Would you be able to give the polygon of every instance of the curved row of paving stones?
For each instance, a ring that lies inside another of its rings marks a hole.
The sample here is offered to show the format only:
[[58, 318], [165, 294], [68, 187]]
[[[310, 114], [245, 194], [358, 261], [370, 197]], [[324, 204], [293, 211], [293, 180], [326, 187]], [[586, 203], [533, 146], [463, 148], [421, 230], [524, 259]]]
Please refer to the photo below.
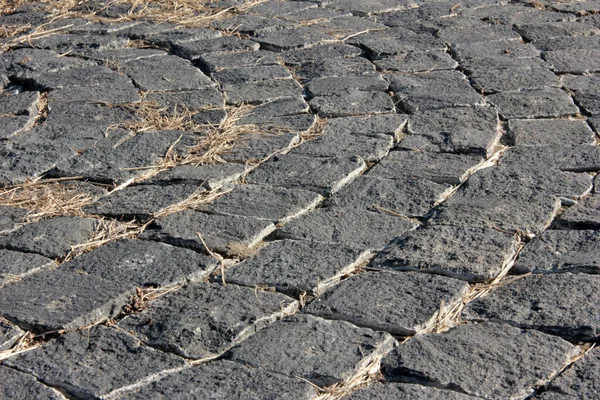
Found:
[[[79, 176], [78, 189], [95, 197], [84, 218], [63, 216], [23, 225], [28, 210], [3, 207], [0, 241], [4, 286], [0, 288], [1, 349], [10, 348], [25, 330], [60, 333], [36, 349], [7, 358], [0, 367], [5, 397], [62, 398], [58, 391], [79, 398], [273, 398], [312, 398], [318, 394], [310, 383], [323, 387], [347, 381], [383, 357], [384, 381], [350, 393], [349, 398], [523, 398], [534, 393], [536, 398], [594, 398], [598, 383], [596, 349], [577, 361], [585, 343], [598, 340], [598, 203], [591, 173], [599, 171], [600, 153], [593, 130], [598, 109], [597, 19], [581, 12], [598, 8], [596, 2], [559, 3], [546, 10], [499, 2], [427, 3], [341, 1], [321, 2], [267, 2], [206, 29], [184, 29], [136, 22], [106, 25], [66, 19], [66, 32], [32, 42], [36, 49], [13, 49], [3, 54], [0, 75], [6, 89], [2, 100], [2, 185], [13, 185], [41, 175], [58, 178]], [[243, 122], [289, 129], [289, 134], [252, 137], [222, 157], [227, 163], [195, 167], [180, 166], [110, 194], [100, 184], [125, 184], [162, 158], [172, 146], [181, 154], [197, 140], [193, 133], [159, 131], [134, 135], [119, 123], [137, 117], [120, 105], [140, 100], [140, 91], [149, 91], [146, 98], [167, 107], [187, 106], [199, 123], [220, 123], [226, 116], [225, 105], [259, 104]], [[56, 267], [73, 246], [87, 241], [97, 229], [96, 216], [145, 219], [195, 193], [235, 182], [244, 174], [243, 183], [200, 210], [181, 211], [156, 219], [137, 240], [115, 241]], [[138, 314], [121, 314], [137, 287], [179, 285]], [[243, 244], [258, 250], [220, 275], [218, 265], [196, 233], [200, 231], [208, 249], [233, 257], [232, 244]], [[441, 316], [470, 299], [460, 313], [466, 324], [435, 334]], [[512, 266], [511, 272], [535, 274], [501, 280], [486, 295], [472, 299], [479, 282], [490, 282]], [[315, 122], [315, 114], [328, 119], [323, 136], [294, 147]], [[7, 24], [44, 18], [32, 10], [2, 17]], [[48, 115], [38, 117], [39, 92], [47, 93]], [[142, 39], [159, 49], [127, 48], [129, 39]], [[249, 39], [221, 35], [219, 30], [233, 27]], [[262, 159], [282, 151], [251, 171], [246, 161]], [[116, 317], [110, 325], [77, 330]], [[420, 334], [399, 345], [395, 338]], [[513, 147], [498, 153], [500, 141]]]

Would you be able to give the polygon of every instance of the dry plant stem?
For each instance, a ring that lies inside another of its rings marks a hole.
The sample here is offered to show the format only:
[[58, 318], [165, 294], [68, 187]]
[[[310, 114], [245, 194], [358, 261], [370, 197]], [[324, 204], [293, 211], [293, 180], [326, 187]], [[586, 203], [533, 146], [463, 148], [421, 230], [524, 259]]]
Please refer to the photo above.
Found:
[[355, 372], [353, 376], [342, 382], [325, 388], [321, 388], [309, 382], [312, 386], [316, 388], [320, 395], [315, 398], [315, 400], [339, 400], [346, 396], [350, 393], [360, 388], [365, 387], [381, 378], [381, 374], [380, 370], [381, 366], [382, 355], [370, 359], [368, 363]]
[[34, 335], [30, 332], [25, 332], [9, 350], [0, 351], [0, 362], [4, 360], [17, 355], [34, 349], [41, 346], [34, 341]]
[[220, 255], [210, 250], [203, 238], [200, 232], [196, 232], [196, 234], [205, 248], [208, 253], [219, 262], [220, 267], [220, 271], [222, 283], [225, 287], [226, 284], [225, 279], [225, 263], [224, 258]]

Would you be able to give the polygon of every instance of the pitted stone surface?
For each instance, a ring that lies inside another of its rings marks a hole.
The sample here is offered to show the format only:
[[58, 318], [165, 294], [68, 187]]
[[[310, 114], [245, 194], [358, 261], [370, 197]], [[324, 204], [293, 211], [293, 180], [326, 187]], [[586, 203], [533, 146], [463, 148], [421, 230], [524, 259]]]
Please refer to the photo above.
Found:
[[293, 145], [298, 143], [299, 137], [295, 134], [285, 132], [280, 134], [253, 134], [243, 135], [232, 148], [225, 152], [222, 156], [225, 161], [242, 163], [253, 160], [257, 161], [261, 161], [270, 156], [276, 153], [283, 152], [287, 152]]
[[565, 92], [557, 88], [546, 88], [542, 89], [512, 93], [504, 93], [494, 94], [487, 97], [488, 101], [497, 107], [501, 116], [508, 119], [519, 118], [524, 118], [563, 117], [578, 114], [579, 110], [573, 102], [572, 98]]
[[[320, 386], [326, 386], [350, 377], [366, 360], [389, 351], [392, 347], [394, 339], [388, 334], [354, 326], [344, 321], [330, 321], [308, 315], [295, 315], [284, 319], [275, 323], [251, 337], [233, 349], [230, 356], [232, 360], [256, 367], [291, 376], [300, 376]], [[266, 342], [273, 344], [267, 351], [262, 344]]]
[[350, 277], [326, 292], [307, 306], [303, 311], [328, 319], [345, 320], [359, 326], [385, 331], [395, 335], [412, 335], [422, 330], [435, 319], [439, 311], [457, 304], [470, 286], [465, 282], [450, 278], [416, 272], [399, 273], [382, 271], [380, 272], [367, 272]]
[[393, 241], [372, 261], [371, 265], [376, 268], [406, 271], [419, 271], [444, 275], [475, 282], [492, 279], [500, 273], [508, 262], [515, 255], [517, 242], [515, 237], [491, 228], [475, 228], [443, 226], [433, 226], [421, 228], [403, 235]]
[[395, 109], [393, 100], [388, 94], [382, 91], [374, 91], [348, 90], [325, 96], [318, 96], [313, 98], [309, 103], [312, 109], [316, 111], [320, 117], [339, 117], [374, 114], [382, 114], [393, 113]]
[[66, 398], [58, 391], [42, 384], [33, 376], [8, 367], [0, 366], [0, 379], [2, 383], [0, 386], [0, 395], [5, 398], [39, 399], [58, 400], [65, 400]]
[[449, 388], [478, 397], [491, 398], [519, 398], [530, 395], [536, 386], [543, 384], [570, 362], [579, 352], [579, 348], [559, 338], [532, 330], [526, 331], [509, 325], [490, 323], [483, 323], [474, 325], [462, 325], [443, 334], [435, 334], [421, 335], [410, 340], [390, 353], [383, 361], [384, 371], [393, 378], [408, 382], [415, 382], [435, 387]]
[[[600, 228], [600, 196], [597, 193], [581, 201], [577, 204], [566, 210], [559, 218], [557, 222], [559, 225], [577, 229], [596, 229]], [[598, 193], [597, 182], [595, 192]]]
[[154, 302], [148, 310], [125, 318], [119, 323], [119, 327], [137, 336], [140, 340], [153, 346], [189, 358], [203, 358], [221, 353], [250, 336], [278, 318], [297, 309], [297, 302], [285, 295], [236, 286], [213, 283], [200, 283], [190, 285], [175, 293], [165, 296]]
[[2, 318], [0, 318], [0, 351], [9, 350], [25, 333], [19, 328], [17, 326]]
[[353, 393], [348, 396], [348, 400], [387, 400], [403, 398], [409, 398], [415, 400], [440, 400], [444, 399], [451, 400], [472, 400], [473, 397], [450, 390], [438, 389], [434, 387], [429, 387], [416, 384], [392, 383], [374, 383], [366, 388], [362, 388]]
[[582, 120], [562, 119], [552, 119], [528, 120], [512, 119], [508, 121], [508, 127], [507, 138], [510, 145], [517, 146], [573, 146], [582, 144], [591, 145], [595, 145], [595, 137], [594, 133], [586, 122]]
[[597, 394], [600, 383], [600, 377], [598, 373], [600, 365], [600, 352], [596, 349], [586, 354], [584, 357], [578, 360], [569, 368], [564, 371], [557, 377], [548, 383], [545, 388], [545, 392], [535, 397], [536, 399], [549, 400], [556, 400], [566, 398], [589, 398], [593, 397]]
[[[171, 370], [182, 369], [185, 365], [184, 359], [176, 356], [160, 352], [144, 345], [137, 339], [116, 329], [103, 326], [95, 326], [86, 331], [68, 333], [40, 348], [9, 360], [8, 365], [31, 374], [41, 381], [83, 398], [95, 398], [108, 395], [120, 389], [140, 383], [154, 375]], [[70, 369], [61, 368], [65, 363], [75, 367]]]
[[0, 250], [0, 286], [4, 285], [12, 281], [20, 279], [25, 276], [46, 268], [50, 268], [56, 266], [56, 264], [53, 260], [34, 253], [24, 253], [16, 251], [6, 250]]

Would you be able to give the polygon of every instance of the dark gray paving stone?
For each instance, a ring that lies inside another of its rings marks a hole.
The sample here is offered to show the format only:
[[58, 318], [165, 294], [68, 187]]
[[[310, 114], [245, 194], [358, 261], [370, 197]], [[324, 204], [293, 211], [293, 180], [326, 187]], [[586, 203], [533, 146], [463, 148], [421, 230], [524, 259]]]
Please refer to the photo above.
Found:
[[554, 72], [559, 73], [588, 74], [600, 71], [600, 64], [597, 62], [600, 51], [595, 49], [582, 49], [573, 48], [566, 50], [558, 50], [543, 52], [543, 59], [553, 66]]
[[260, 44], [263, 49], [275, 51], [283, 51], [301, 48], [311, 47], [320, 44], [335, 42], [335, 37], [310, 27], [301, 26], [297, 28], [273, 32], [260, 32], [253, 38]]
[[388, 27], [373, 20], [350, 15], [346, 16], [342, 16], [332, 19], [314, 22], [313, 29], [317, 29], [335, 37], [341, 41], [345, 41], [349, 37], [367, 32], [387, 30]]
[[259, 43], [244, 39], [240, 39], [234, 36], [224, 36], [211, 39], [172, 44], [171, 49], [175, 55], [191, 60], [196, 60], [208, 53], [221, 52], [233, 52], [254, 51], [259, 50], [260, 46]]
[[443, 51], [435, 50], [426, 52], [414, 51], [410, 51], [393, 56], [374, 61], [374, 64], [381, 70], [386, 71], [410, 73], [431, 71], [438, 70], [454, 69], [459, 65], [450, 55]]
[[516, 281], [502, 285], [486, 296], [474, 300], [468, 303], [461, 316], [470, 321], [490, 321], [507, 323], [524, 329], [534, 329], [573, 340], [596, 340], [600, 332], [597, 315], [599, 315], [597, 286], [600, 282], [600, 276], [593, 275], [564, 273], [564, 274], [530, 275]]
[[220, 360], [192, 367], [170, 375], [143, 388], [129, 396], [133, 399], [145, 399], [149, 398], [178, 400], [191, 399], [208, 399], [212, 400], [225, 399], [245, 399], [270, 400], [275, 392], [278, 398], [284, 400], [309, 400], [316, 396], [316, 391], [310, 384], [300, 378], [292, 378], [226, 360]]
[[524, 120], [512, 119], [508, 121], [508, 129], [507, 136], [508, 144], [514, 146], [562, 146], [585, 145], [595, 145], [595, 135], [585, 120], [567, 119], [540, 119]]
[[563, 230], [549, 230], [540, 234], [524, 247], [513, 270], [518, 273], [545, 273], [564, 272], [596, 274], [600, 273], [600, 263], [595, 255], [600, 248], [600, 232], [588, 230], [567, 231]]
[[364, 91], [388, 91], [389, 84], [380, 75], [362, 75], [360, 76], [352, 76], [332, 77], [313, 79], [306, 84], [307, 91], [313, 96], [330, 96], [345, 92]]
[[221, 86], [226, 95], [226, 103], [232, 105], [240, 105], [244, 103], [251, 104], [259, 104], [285, 98], [295, 98], [302, 95], [302, 88], [294, 79], [279, 79], [275, 80], [261, 81], [256, 82], [237, 84], [226, 84]]
[[592, 195], [566, 210], [558, 219], [557, 224], [564, 227], [568, 227], [574, 229], [600, 229], [600, 196], [597, 194], [598, 190], [596, 187], [596, 195]]
[[114, 65], [115, 63], [117, 67], [121, 66], [120, 63], [143, 59], [164, 56], [169, 54], [163, 50], [148, 48], [124, 48], [122, 49], [114, 49], [97, 52], [91, 52], [86, 54], [86, 58], [93, 60], [101, 61], [109, 65]]
[[35, 49], [16, 49], [1, 55], [2, 64], [0, 70], [8, 76], [13, 78], [22, 79], [32, 79], [40, 76], [44, 74], [75, 68], [89, 67], [95, 65], [93, 62], [71, 57], [60, 57], [59, 54], [49, 50]]
[[306, 142], [292, 150], [290, 154], [295, 154], [316, 157], [344, 157], [359, 156], [367, 162], [375, 162], [380, 160], [385, 157], [394, 145], [393, 137], [384, 134], [368, 136], [364, 135], [343, 134], [326, 132], [325, 134], [312, 140]]
[[280, 79], [288, 79], [292, 77], [290, 72], [285, 68], [279, 65], [266, 65], [268, 66], [245, 67], [231, 68], [218, 71], [212, 73], [211, 77], [222, 85], [232, 84], [230, 85], [243, 84], [253, 82]]
[[537, 41], [560, 37], [593, 36], [600, 34], [600, 29], [590, 24], [584, 23], [580, 21], [560, 21], [562, 22], [557, 22], [533, 24], [517, 24], [516, 29], [525, 40], [530, 41]]
[[119, 327], [135, 335], [146, 344], [189, 358], [201, 359], [222, 353], [276, 320], [297, 310], [298, 303], [285, 295], [236, 286], [213, 283], [201, 283], [188, 286], [153, 302], [145, 312], [127, 317], [119, 322]]
[[591, 117], [588, 119], [589, 123], [591, 126], [596, 132], [596, 133], [600, 133], [600, 115], [596, 115], [596, 116]]
[[379, 249], [390, 242], [393, 238], [417, 227], [417, 223], [388, 214], [348, 208], [328, 207], [318, 209], [286, 224], [278, 229], [275, 234], [277, 238], [329, 243], [335, 243], [367, 249]]
[[429, 387], [416, 384], [392, 383], [375, 383], [365, 388], [361, 388], [350, 394], [347, 398], [349, 400], [390, 400], [404, 398], [416, 400], [472, 400], [473, 397], [451, 390], [438, 389], [434, 387]]
[[486, 93], [498, 93], [537, 89], [542, 89], [546, 87], [559, 87], [562, 85], [560, 79], [548, 69], [540, 68], [522, 68], [500, 69], [491, 69], [477, 69], [469, 76], [473, 84], [474, 88]]
[[444, 42], [452, 45], [460, 43], [488, 42], [510, 40], [516, 41], [521, 39], [518, 33], [513, 30], [510, 26], [496, 25], [491, 25], [484, 27], [467, 27], [463, 29], [449, 28], [444, 28], [438, 31], [437, 36]]
[[600, 8], [597, 1], [590, 1], [585, 3], [572, 3], [574, 2], [563, 4], [558, 3], [552, 5], [552, 8], [561, 11], [566, 12], [570, 12], [575, 13], [581, 16], [588, 14], [593, 14], [600, 11]]
[[171, 47], [174, 45], [199, 41], [203, 41], [207, 39], [211, 39], [222, 38], [222, 32], [214, 29], [204, 28], [185, 28], [173, 26], [171, 27], [175, 29], [171, 29], [161, 32], [155, 32], [149, 37], [144, 38], [152, 43], [162, 47]]
[[360, 56], [362, 54], [362, 50], [354, 46], [340, 43], [336, 43], [334, 44], [318, 45], [308, 48], [288, 51], [280, 53], [280, 56], [286, 64], [295, 66], [312, 63], [325, 59], [338, 58], [348, 58]]
[[273, 17], [284, 16], [292, 13], [297, 12], [308, 9], [317, 7], [317, 3], [306, 1], [280, 2], [274, 0], [270, 0], [255, 6], [251, 8], [251, 12], [256, 14], [268, 16]]
[[[260, 32], [270, 32], [293, 28], [297, 25], [292, 22], [280, 19], [255, 15], [239, 14], [231, 16], [227, 19], [217, 20], [211, 23], [211, 27], [221, 30], [244, 34], [253, 35]], [[282, 4], [289, 4], [287, 3], [279, 3]]]
[[600, 113], [600, 96], [598, 92], [600, 89], [600, 80], [598, 76], [587, 76], [565, 75], [562, 79], [563, 83], [574, 96], [576, 103], [586, 112], [592, 114], [596, 114]]
[[254, 256], [234, 266], [225, 273], [225, 278], [227, 282], [253, 287], [275, 287], [278, 291], [294, 295], [298, 295], [304, 292], [311, 293], [319, 293], [337, 282], [344, 275], [356, 269], [358, 265], [366, 259], [368, 252], [351, 247], [342, 246], [334, 244], [300, 241], [282, 240], [269, 243]]
[[[248, 365], [289, 375], [302, 377], [321, 387], [327, 386], [351, 377], [360, 367], [370, 360], [392, 349], [394, 339], [388, 334], [354, 326], [344, 321], [330, 321], [308, 315], [294, 315], [275, 323], [246, 340], [232, 350], [230, 358]], [[270, 344], [268, 350], [264, 347], [266, 342]]]
[[315, 7], [317, 8], [309, 8], [302, 10], [298, 11], [285, 15], [284, 19], [296, 22], [303, 22], [308, 23], [312, 22], [327, 21], [342, 17], [347, 17], [352, 15], [352, 13], [345, 11], [326, 9], [328, 8]]
[[38, 111], [38, 107], [37, 107], [40, 97], [40, 92], [21, 92], [14, 94], [2, 94], [0, 97], [0, 110], [2, 114], [23, 115], [37, 115]]
[[92, 237], [95, 232], [96, 225], [96, 221], [92, 219], [86, 218], [62, 216], [50, 219], [43, 220], [39, 222], [28, 224], [13, 232], [0, 236], [0, 247], [10, 250], [20, 251], [28, 253], [37, 253], [49, 258], [58, 258], [66, 256], [71, 249], [71, 247], [86, 241]]
[[539, 118], [546, 117], [555, 118], [578, 114], [579, 110], [569, 95], [561, 89], [555, 88], [548, 88], [544, 89], [509, 93], [504, 93], [494, 94], [487, 97], [488, 101], [497, 107], [501, 116], [507, 119], [524, 118]]
[[214, 163], [216, 164], [192, 165], [179, 165], [142, 182], [143, 183], [167, 185], [167, 184], [190, 183], [194, 183], [198, 186], [202, 186], [208, 189], [216, 189], [232, 183], [241, 177], [246, 170], [244, 165], [236, 163]]
[[405, 271], [419, 271], [444, 275], [473, 282], [490, 280], [498, 275], [516, 252], [516, 238], [506, 233], [489, 228], [456, 227], [448, 226], [431, 226], [408, 232], [391, 242], [372, 262], [372, 267]]
[[577, 172], [592, 172], [600, 169], [600, 147], [587, 145], [579, 145], [577, 146], [527, 147], [515, 147], [506, 152], [501, 161], [500, 165], [508, 167], [526, 169], [540, 173], [543, 169]]
[[[39, 348], [9, 360], [7, 364], [24, 372], [32, 374], [40, 381], [52, 386], [61, 388], [78, 397], [87, 398], [96, 398], [114, 395], [126, 388], [138, 386], [161, 374], [181, 369], [186, 365], [184, 359], [173, 355], [161, 352], [146, 346], [132, 336], [112, 328], [101, 326], [97, 326], [85, 331], [68, 333]], [[72, 368], [63, 368], [69, 364]]]
[[[464, 187], [442, 204], [434, 211], [430, 223], [437, 225], [443, 225], [491, 227], [509, 231], [520, 231], [536, 234], [549, 226], [560, 208], [561, 200], [552, 193], [552, 189], [556, 190], [555, 186], [550, 186], [547, 191], [540, 190], [538, 177], [525, 173], [521, 174], [516, 171], [489, 171], [483, 170], [471, 176]], [[521, 183], [521, 179], [532, 184], [525, 186]], [[552, 184], [552, 181], [546, 182], [542, 181], [540, 185]]]
[[441, 40], [430, 35], [409, 35], [401, 37], [357, 37], [352, 41], [365, 50], [370, 59], [377, 59], [385, 57], [398, 55], [413, 51], [418, 51], [422, 52], [429, 51], [445, 51], [447, 47]]
[[209, 214], [193, 211], [181, 211], [155, 220], [149, 228], [142, 234], [140, 238], [164, 242], [169, 244], [202, 252], [206, 252], [206, 248], [196, 233], [200, 233], [209, 249], [227, 254], [234, 252], [236, 246], [242, 245], [248, 247], [252, 247], [256, 245], [275, 229], [275, 225], [268, 221], [231, 215], [221, 215]]
[[559, 338], [533, 330], [523, 330], [509, 325], [490, 323], [483, 323], [474, 325], [462, 325], [443, 334], [420, 335], [408, 341], [391, 352], [382, 362], [385, 372], [402, 381], [410, 381], [442, 388], [448, 388], [474, 396], [488, 398], [521, 398], [531, 394], [536, 386], [543, 384], [574, 358], [579, 352], [579, 348]]
[[112, 217], [146, 219], [166, 208], [182, 202], [191, 196], [207, 191], [197, 183], [178, 183], [180, 184], [158, 185], [145, 185], [129, 186], [113, 193], [111, 193], [83, 209], [85, 213]]
[[1, 205], [0, 206], [0, 234], [4, 234], [15, 230], [22, 225], [25, 221], [26, 216], [28, 215], [30, 211], [26, 209]]
[[312, 109], [317, 112], [320, 117], [340, 117], [391, 113], [395, 112], [394, 103], [392, 99], [387, 93], [380, 91], [366, 91], [355, 90], [351, 91], [341, 92], [328, 96], [322, 96], [314, 97], [309, 103]]
[[88, 275], [66, 269], [60, 269], [51, 271], [44, 271], [30, 276], [4, 287], [0, 288], [0, 305], [1, 315], [7, 319], [35, 332], [46, 332], [62, 329], [75, 329], [97, 323], [118, 314], [122, 306], [128, 302], [132, 293], [130, 285], [105, 279], [92, 275]]
[[330, 58], [317, 61], [303, 66], [296, 71], [296, 75], [303, 80], [308, 80], [320, 78], [337, 77], [345, 77], [369, 75], [373, 75], [377, 74], [375, 67], [371, 62], [364, 58], [359, 57], [353, 58]]
[[188, 61], [175, 56], [163, 56], [130, 61], [123, 65], [124, 71], [134, 82], [141, 89], [147, 91], [163, 91], [186, 90], [194, 90], [214, 86], [216, 84], [212, 81], [197, 68]]
[[300, 134], [304, 133], [308, 133], [317, 121], [317, 116], [313, 114], [301, 114], [286, 116], [281, 116], [265, 118], [266, 122], [259, 122], [255, 124], [259, 129], [268, 134], [272, 132], [284, 132]]
[[235, 67], [253, 67], [279, 64], [279, 61], [275, 53], [263, 50], [253, 51], [226, 53], [219, 52], [203, 54], [198, 60], [209, 72]]
[[45, 73], [31, 79], [30, 85], [38, 89], [43, 91], [67, 88], [80, 87], [93, 88], [97, 89], [105, 86], [114, 88], [132, 86], [131, 80], [125, 75], [119, 72], [115, 72], [104, 66], [92, 65], [94, 66], [85, 67], [74, 69], [66, 69]]
[[36, 120], [35, 117], [29, 116], [25, 116], [21, 115], [17, 116], [8, 115], [0, 118], [0, 139], [8, 139], [25, 132], [31, 129], [34, 125]]
[[522, 68], [547, 68], [547, 64], [540, 58], [540, 51], [531, 44], [527, 44], [515, 40], [513, 41], [502, 41], [456, 44], [452, 46], [452, 52], [463, 68], [471, 72], [481, 68], [499, 69]]
[[381, 134], [391, 135], [396, 140], [402, 136], [402, 132], [407, 123], [408, 115], [392, 114], [388, 115], [382, 115], [362, 116], [337, 118], [328, 120], [325, 132], [327, 134], [348, 134], [372, 136], [377, 136]]
[[344, 157], [322, 158], [288, 154], [289, 155], [277, 155], [261, 165], [246, 177], [247, 182], [257, 184], [266, 184], [293, 189], [295, 188], [314, 191], [322, 195], [328, 195], [336, 192], [360, 175], [366, 168], [365, 162], [359, 157]]
[[[588, 37], [582, 36], [577, 37], [560, 37], [537, 41], [534, 43], [535, 47], [544, 52], [550, 51], [569, 50], [588, 50], [592, 51], [600, 42], [600, 36], [592, 36]], [[585, 51], [581, 51], [580, 54], [585, 53]]]
[[128, 239], [111, 242], [62, 265], [62, 270], [67, 270], [100, 278], [104, 280], [126, 285], [131, 288], [150, 286], [162, 286], [181, 283], [188, 281], [199, 281], [208, 277], [217, 265], [215, 259], [190, 250], [155, 242]]
[[545, 387], [545, 392], [535, 397], [536, 399], [547, 400], [557, 400], [567, 398], [579, 399], [592, 398], [597, 394], [600, 383], [600, 378], [598, 375], [600, 364], [600, 352], [596, 349], [588, 353], [582, 358], [576, 361], [573, 365], [551, 381]]
[[27, 275], [35, 273], [43, 269], [55, 267], [57, 264], [52, 260], [37, 254], [28, 253], [24, 253], [8, 250], [0, 250], [0, 286], [1, 286], [13, 281], [18, 280]]
[[121, 79], [115, 79], [115, 81], [91, 87], [77, 86], [61, 88], [51, 91], [48, 96], [49, 103], [64, 102], [95, 102], [113, 105], [140, 102], [140, 96], [138, 91], [131, 81], [125, 81]]
[[356, 15], [362, 16], [366, 16], [372, 13], [384, 13], [411, 8], [417, 6], [417, 2], [410, 0], [404, 0], [400, 1], [392, 0], [381, 0], [369, 2], [366, 2], [358, 0], [329, 0], [325, 1], [325, 5], [330, 8], [339, 9], [351, 12]]
[[84, 51], [94, 50], [99, 51], [109, 49], [122, 48], [126, 47], [129, 42], [127, 38], [110, 35], [94, 35], [68, 34], [60, 33], [55, 35], [48, 35], [31, 41], [31, 45], [39, 49], [48, 49], [60, 54], [70, 53], [71, 55], [80, 53]]
[[33, 376], [8, 367], [0, 366], [0, 379], [2, 383], [0, 386], [0, 396], [7, 399], [36, 399], [63, 400], [67, 399], [59, 392], [41, 383]]
[[8, 321], [0, 317], [0, 351], [8, 350], [14, 345], [25, 332], [15, 325], [12, 324]]
[[298, 189], [291, 189], [276, 187], [269, 185], [256, 185], [246, 184], [237, 186], [234, 190], [216, 200], [211, 204], [206, 206], [203, 210], [212, 214], [225, 215], [234, 215], [246, 217], [250, 217], [277, 222], [282, 222], [296, 217], [315, 207], [323, 198], [317, 193], [310, 191]]
[[201, 110], [209, 108], [225, 107], [223, 95], [217, 88], [205, 88], [205, 89], [184, 91], [180, 92], [151, 92], [146, 95], [145, 100], [152, 102], [156, 102], [160, 107], [167, 107], [171, 110], [185, 108], [191, 111]]
[[308, 305], [303, 311], [328, 319], [344, 320], [359, 326], [388, 332], [395, 335], [413, 335], [426, 328], [433, 323], [441, 310], [449, 309], [458, 303], [469, 288], [468, 283], [451, 278], [415, 272], [398, 273], [381, 271], [383, 272], [366, 272], [352, 276], [326, 292]]
[[261, 161], [275, 153], [284, 153], [294, 145], [298, 143], [299, 139], [298, 135], [284, 132], [280, 134], [269, 134], [265, 133], [257, 134], [250, 134], [237, 137], [233, 147], [220, 156], [225, 160], [231, 162], [245, 163], [249, 161]]
[[376, 211], [381, 208], [409, 217], [419, 217], [424, 215], [439, 201], [443, 199], [447, 191], [451, 189], [450, 185], [436, 183], [423, 179], [415, 179], [407, 178], [403, 180], [378, 178], [366, 175], [357, 179], [330, 198], [327, 204], [334, 206]]
[[437, 153], [413, 151], [393, 151], [379, 163], [369, 170], [368, 175], [373, 177], [406, 180], [407, 178], [418, 179], [425, 179], [437, 183], [443, 184], [458, 185], [466, 179], [471, 172], [471, 170], [483, 161], [482, 157], [475, 155], [461, 155], [446, 153]]
[[309, 107], [302, 97], [299, 96], [294, 98], [288, 98], [276, 100], [258, 105], [251, 109], [248, 114], [241, 117], [236, 123], [240, 125], [249, 124], [272, 123], [276, 117], [291, 116], [308, 113]]
[[449, 107], [472, 106], [480, 106], [485, 105], [483, 98], [472, 88], [464, 75], [457, 71], [435, 71], [417, 75], [395, 74], [387, 74], [385, 78], [389, 81], [391, 90], [398, 99], [401, 107], [409, 113], [413, 113], [418, 110], [431, 110]]

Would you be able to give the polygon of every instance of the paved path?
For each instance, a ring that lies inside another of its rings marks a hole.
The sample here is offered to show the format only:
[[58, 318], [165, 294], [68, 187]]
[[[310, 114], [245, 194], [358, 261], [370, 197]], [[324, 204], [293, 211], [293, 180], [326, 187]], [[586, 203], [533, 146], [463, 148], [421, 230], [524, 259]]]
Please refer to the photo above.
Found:
[[73, 7], [66, 16], [34, 3], [0, 16], [0, 336], [0, 398], [5, 399], [505, 399], [600, 399], [600, 349], [593, 348], [600, 335], [600, 151], [600, 1], [404, 0], [220, 1], [196, 15], [155, 2], [146, 8], [97, 0]]

